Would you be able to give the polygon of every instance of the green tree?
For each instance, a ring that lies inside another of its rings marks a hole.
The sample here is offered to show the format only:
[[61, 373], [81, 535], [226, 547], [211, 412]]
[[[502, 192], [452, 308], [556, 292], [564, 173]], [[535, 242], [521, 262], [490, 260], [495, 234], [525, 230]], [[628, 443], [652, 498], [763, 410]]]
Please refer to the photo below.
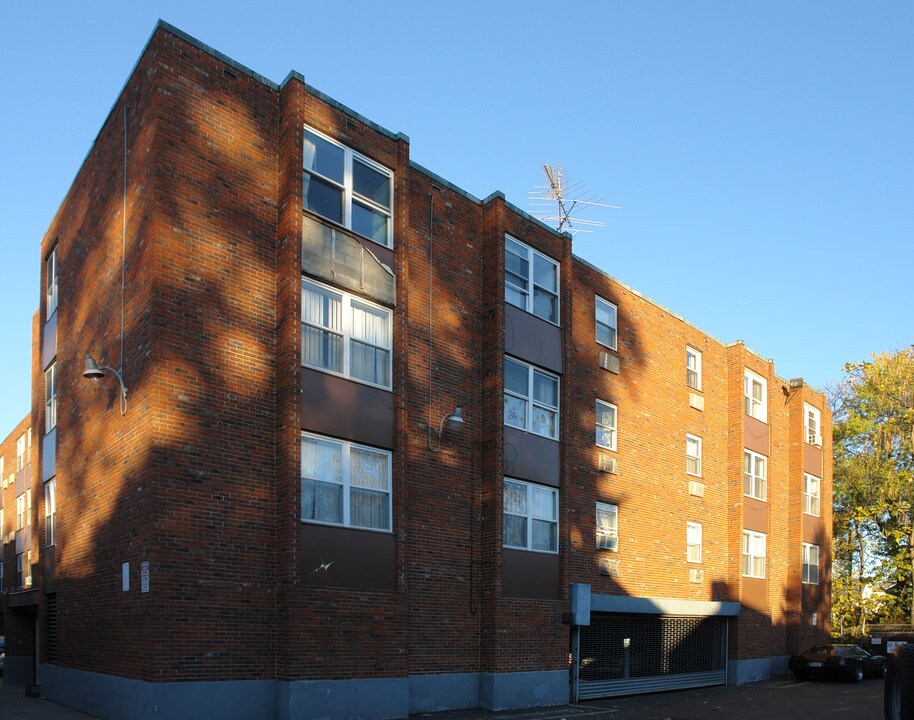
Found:
[[892, 353], [874, 354], [871, 362], [847, 364], [845, 380], [829, 393], [834, 413], [834, 529], [833, 604], [836, 625], [856, 627], [863, 632], [867, 622], [904, 620], [914, 624], [914, 606], [911, 595], [911, 580], [914, 567], [914, 457], [911, 452], [914, 439], [914, 346]]

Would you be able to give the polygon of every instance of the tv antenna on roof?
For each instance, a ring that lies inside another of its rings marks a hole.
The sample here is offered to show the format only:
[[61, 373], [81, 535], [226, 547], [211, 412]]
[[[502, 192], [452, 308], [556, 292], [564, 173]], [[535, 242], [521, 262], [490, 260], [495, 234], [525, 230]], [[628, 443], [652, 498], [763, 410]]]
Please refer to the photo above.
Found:
[[604, 226], [605, 222], [580, 218], [577, 214], [587, 208], [595, 206], [616, 209], [620, 207], [603, 203], [603, 198], [588, 193], [582, 182], [577, 182], [565, 176], [563, 166], [545, 164], [543, 170], [548, 184], [538, 186], [532, 191], [528, 191], [530, 207], [550, 208], [546, 210], [535, 210], [531, 213], [539, 220], [554, 225], [559, 232], [567, 231], [574, 235], [580, 232], [593, 232], [591, 228]]

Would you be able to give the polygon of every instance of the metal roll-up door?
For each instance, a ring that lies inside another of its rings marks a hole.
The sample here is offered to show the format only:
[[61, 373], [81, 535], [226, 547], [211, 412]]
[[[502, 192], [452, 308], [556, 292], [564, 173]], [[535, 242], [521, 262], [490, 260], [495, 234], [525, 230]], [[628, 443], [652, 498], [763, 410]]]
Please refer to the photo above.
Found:
[[576, 699], [588, 699], [721, 684], [726, 684], [727, 622], [726, 617], [701, 617], [638, 615], [626, 615], [611, 613], [593, 613], [590, 625], [576, 628], [578, 634], [572, 668]]

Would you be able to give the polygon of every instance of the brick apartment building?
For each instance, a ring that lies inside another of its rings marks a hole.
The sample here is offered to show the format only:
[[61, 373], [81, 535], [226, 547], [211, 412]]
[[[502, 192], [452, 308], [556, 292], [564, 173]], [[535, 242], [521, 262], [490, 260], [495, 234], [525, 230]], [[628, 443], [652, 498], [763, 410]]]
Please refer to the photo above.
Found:
[[[3, 621], [7, 638], [6, 683], [40, 684], [42, 695], [106, 718], [226, 718], [395, 717], [447, 708], [544, 706], [581, 698], [756, 679], [786, 670], [786, 655], [828, 634], [831, 527], [831, 417], [822, 395], [796, 379], [788, 381], [741, 343], [723, 344], [572, 254], [572, 242], [495, 195], [480, 201], [411, 161], [408, 137], [389, 132], [313, 89], [295, 72], [279, 86], [160, 21], [41, 243], [42, 301], [35, 320], [33, 410], [2, 445]], [[89, 361], [101, 367], [94, 380], [83, 376]]]

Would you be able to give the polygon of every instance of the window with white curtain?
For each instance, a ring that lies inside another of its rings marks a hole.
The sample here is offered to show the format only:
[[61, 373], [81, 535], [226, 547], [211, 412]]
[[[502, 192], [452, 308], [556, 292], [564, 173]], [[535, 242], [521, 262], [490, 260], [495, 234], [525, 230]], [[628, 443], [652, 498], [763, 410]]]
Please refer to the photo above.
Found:
[[803, 506], [804, 513], [815, 516], [819, 516], [820, 512], [820, 479], [810, 474], [806, 473], [804, 477]]
[[392, 247], [392, 209], [393, 175], [391, 171], [314, 130], [305, 128], [303, 138], [303, 208], [341, 225], [386, 247]]
[[687, 561], [693, 563], [702, 563], [702, 524], [691, 522], [687, 522]]
[[50, 318], [52, 314], [56, 311], [58, 304], [59, 271], [58, 260], [58, 250], [56, 245], [49, 255], [46, 264], [46, 310], [45, 319]]
[[747, 577], [764, 578], [765, 574], [766, 552], [766, 535], [762, 533], [752, 531], [744, 530], [742, 534], [743, 538], [742, 561], [742, 575]]
[[302, 280], [302, 364], [386, 388], [391, 388], [391, 312], [387, 309], [351, 295], [308, 280]]
[[515, 359], [505, 357], [504, 405], [504, 424], [557, 440], [558, 438], [559, 381], [558, 377]]
[[511, 548], [554, 553], [558, 552], [558, 489], [507, 478], [504, 478], [504, 545]]
[[559, 264], [545, 255], [506, 235], [505, 240], [505, 301], [554, 324], [559, 324]]
[[613, 304], [597, 296], [595, 298], [595, 316], [596, 338], [597, 342], [614, 350], [617, 350], [617, 307]]
[[746, 369], [744, 373], [744, 395], [745, 413], [763, 422], [767, 422], [767, 383], [765, 379], [750, 370]]
[[618, 508], [615, 504], [611, 504], [596, 502], [596, 548], [602, 550], [608, 550], [617, 551], [618, 547]]
[[701, 360], [702, 356], [701, 352], [687, 345], [686, 350], [686, 370], [687, 386], [696, 390], [701, 390]]
[[805, 428], [806, 442], [813, 445], [822, 446], [821, 429], [821, 414], [818, 409], [808, 404], [804, 404]]
[[45, 433], [49, 432], [56, 427], [57, 411], [56, 363], [52, 363], [45, 372]]
[[51, 478], [45, 485], [45, 512], [46, 546], [55, 545], [56, 541], [56, 478]]
[[802, 543], [802, 583], [807, 584], [818, 584], [819, 558], [819, 546], [812, 544]]
[[616, 450], [616, 406], [596, 399], [596, 445], [611, 450]]
[[746, 449], [744, 451], [744, 495], [763, 501], [765, 501], [767, 496], [767, 457]]
[[391, 452], [322, 436], [303, 433], [301, 443], [301, 517], [303, 521], [339, 525], [355, 528], [390, 531], [392, 507], [391, 486]]
[[702, 443], [701, 438], [691, 435], [687, 435], [686, 440], [687, 470], [687, 474], [699, 477], [702, 475]]

